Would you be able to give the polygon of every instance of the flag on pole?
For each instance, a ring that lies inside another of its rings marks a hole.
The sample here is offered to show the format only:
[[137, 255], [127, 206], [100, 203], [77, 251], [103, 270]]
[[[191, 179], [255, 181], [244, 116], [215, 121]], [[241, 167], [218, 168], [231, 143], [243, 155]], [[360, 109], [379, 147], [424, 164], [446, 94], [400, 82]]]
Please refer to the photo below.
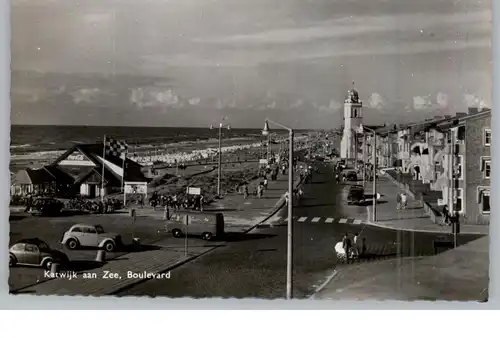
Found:
[[108, 155], [119, 157], [123, 159], [126, 157], [128, 150], [128, 144], [124, 141], [115, 140], [110, 138], [106, 138], [105, 149], [105, 153]]

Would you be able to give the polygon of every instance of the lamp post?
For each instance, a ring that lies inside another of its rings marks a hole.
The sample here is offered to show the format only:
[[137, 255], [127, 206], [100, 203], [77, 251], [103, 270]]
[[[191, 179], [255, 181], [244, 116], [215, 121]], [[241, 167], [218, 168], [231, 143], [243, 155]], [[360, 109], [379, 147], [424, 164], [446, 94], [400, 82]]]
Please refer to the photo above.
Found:
[[288, 131], [289, 133], [289, 165], [288, 172], [289, 170], [288, 185], [288, 215], [287, 238], [287, 263], [286, 286], [286, 299], [292, 299], [292, 284], [293, 262], [293, 246], [292, 237], [293, 202], [293, 142], [294, 134], [293, 129], [272, 121], [267, 118], [262, 133], [264, 136], [269, 135], [269, 123], [273, 124]]
[[[231, 130], [229, 129], [231, 128], [229, 124], [226, 124], [220, 123], [218, 129], [219, 130], [218, 135], [218, 171], [217, 190], [217, 194], [219, 198], [221, 195], [221, 190], [220, 192], [221, 186], [222, 164], [222, 153], [221, 149], [222, 131], [223, 128], [227, 128], [227, 130]], [[210, 130], [214, 129], [214, 125], [210, 125]]]
[[367, 130], [373, 134], [373, 147], [372, 151], [373, 171], [373, 210], [372, 221], [376, 223], [377, 203], [377, 188], [376, 181], [377, 177], [376, 173], [377, 169], [376, 147], [377, 147], [376, 135], [376, 131], [365, 126], [362, 127]]

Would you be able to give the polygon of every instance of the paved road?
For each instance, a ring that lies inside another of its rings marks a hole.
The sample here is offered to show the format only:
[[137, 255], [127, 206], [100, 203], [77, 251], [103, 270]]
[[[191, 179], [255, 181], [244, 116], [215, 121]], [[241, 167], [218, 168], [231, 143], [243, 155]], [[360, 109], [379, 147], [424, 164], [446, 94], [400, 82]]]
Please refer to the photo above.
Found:
[[[320, 174], [315, 174], [312, 183], [304, 186], [305, 196], [294, 210], [294, 298], [302, 298], [310, 296], [318, 285], [322, 283], [338, 267], [333, 247], [340, 240], [345, 232], [361, 232], [367, 239], [368, 259], [382, 259], [396, 256], [397, 252], [404, 256], [413, 256], [430, 255], [434, 253], [433, 240], [442, 234], [413, 233], [379, 228], [346, 222], [342, 219], [347, 207], [342, 200], [342, 191], [344, 187], [336, 185], [331, 170], [323, 166]], [[281, 298], [285, 296], [286, 254], [286, 224], [282, 222], [271, 228], [257, 228], [251, 233], [235, 242], [231, 242], [207, 255], [172, 271], [170, 280], [152, 280], [141, 283], [119, 293], [120, 296], [133, 295], [180, 297], [236, 297]], [[460, 236], [460, 242], [470, 241], [478, 236]], [[363, 207], [353, 207], [360, 208], [360, 212], [364, 211]]]

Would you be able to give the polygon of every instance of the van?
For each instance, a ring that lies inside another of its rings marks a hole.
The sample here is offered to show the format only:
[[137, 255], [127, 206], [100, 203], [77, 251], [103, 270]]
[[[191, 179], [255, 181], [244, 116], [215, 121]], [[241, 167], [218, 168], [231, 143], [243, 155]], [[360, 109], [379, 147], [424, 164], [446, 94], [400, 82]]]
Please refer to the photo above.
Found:
[[195, 211], [175, 211], [170, 218], [165, 227], [167, 232], [171, 232], [174, 237], [179, 238], [188, 235], [200, 236], [203, 239], [208, 241], [215, 237], [220, 238], [224, 236], [224, 218], [222, 213], [197, 212]]

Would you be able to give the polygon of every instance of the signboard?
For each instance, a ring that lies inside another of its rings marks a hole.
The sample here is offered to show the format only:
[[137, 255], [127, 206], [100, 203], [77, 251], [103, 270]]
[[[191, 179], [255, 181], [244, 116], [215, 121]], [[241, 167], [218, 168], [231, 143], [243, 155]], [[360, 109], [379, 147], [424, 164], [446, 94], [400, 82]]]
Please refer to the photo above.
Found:
[[125, 182], [125, 185], [124, 190], [125, 194], [147, 194], [147, 183], [145, 182]]
[[58, 163], [59, 165], [78, 166], [95, 166], [95, 164], [91, 161], [84, 155], [78, 151], [75, 151], [69, 155], [63, 160]]
[[201, 195], [201, 189], [199, 188], [188, 187], [187, 190], [187, 194], [190, 195]]
[[268, 164], [268, 160], [266, 159], [260, 159], [259, 162], [259, 164], [263, 165], [267, 165]]

